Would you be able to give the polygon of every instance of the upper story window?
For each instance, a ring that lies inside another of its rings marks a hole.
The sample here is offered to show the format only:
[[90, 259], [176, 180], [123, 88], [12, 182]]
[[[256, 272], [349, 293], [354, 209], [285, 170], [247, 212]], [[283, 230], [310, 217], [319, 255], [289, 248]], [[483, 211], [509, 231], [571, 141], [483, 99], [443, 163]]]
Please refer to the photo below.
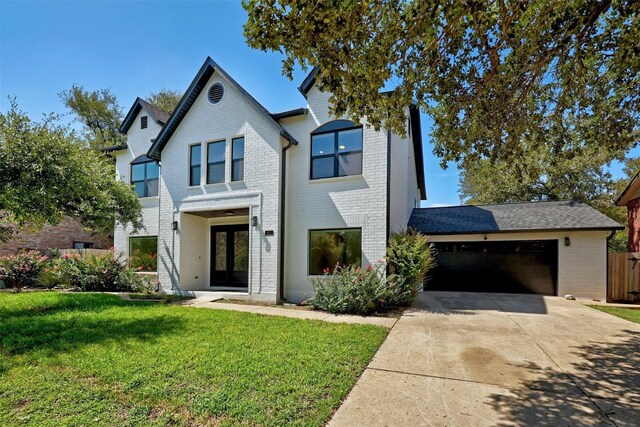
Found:
[[324, 125], [315, 130], [311, 136], [311, 179], [315, 179], [362, 174], [363, 131], [361, 126], [357, 126], [352, 121], [344, 120], [335, 120]]
[[141, 119], [141, 129], [146, 129], [148, 124], [148, 116], [142, 116]]
[[207, 144], [207, 184], [218, 183], [225, 183], [225, 155], [226, 141], [224, 141], [211, 142]]
[[189, 146], [189, 186], [196, 186], [200, 185], [201, 173], [201, 145], [199, 144]]
[[232, 181], [239, 181], [244, 180], [244, 137], [237, 138], [232, 138], [232, 175], [231, 177]]
[[158, 195], [159, 169], [158, 163], [145, 155], [142, 155], [135, 159], [131, 164], [131, 183], [134, 187], [134, 191], [138, 194], [139, 197], [152, 197]]

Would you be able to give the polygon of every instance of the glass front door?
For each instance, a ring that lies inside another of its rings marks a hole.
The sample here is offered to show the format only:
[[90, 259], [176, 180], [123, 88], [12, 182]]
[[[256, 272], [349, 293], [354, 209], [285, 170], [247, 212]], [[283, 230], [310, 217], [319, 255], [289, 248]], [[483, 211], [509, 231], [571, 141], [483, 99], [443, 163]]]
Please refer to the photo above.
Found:
[[248, 288], [249, 243], [249, 234], [248, 225], [227, 225], [223, 226], [211, 226], [211, 265], [210, 286], [244, 289]]

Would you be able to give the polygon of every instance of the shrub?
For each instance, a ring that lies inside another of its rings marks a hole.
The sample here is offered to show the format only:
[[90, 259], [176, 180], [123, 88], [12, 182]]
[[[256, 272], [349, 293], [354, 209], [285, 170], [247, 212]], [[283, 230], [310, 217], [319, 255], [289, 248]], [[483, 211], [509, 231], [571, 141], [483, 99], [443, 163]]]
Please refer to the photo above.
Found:
[[7, 286], [17, 290], [25, 286], [33, 286], [44, 267], [48, 258], [37, 251], [25, 251], [12, 255], [4, 256], [0, 258], [0, 280], [4, 281]]
[[398, 301], [404, 299], [401, 289], [403, 288], [402, 278], [396, 275], [387, 276], [384, 264], [377, 264], [364, 269], [354, 266], [343, 266], [337, 265], [331, 274], [326, 270], [324, 277], [312, 279], [315, 293], [307, 302], [312, 307], [334, 313], [344, 313], [365, 315], [370, 313], [387, 311], [397, 305]]
[[428, 237], [412, 229], [408, 230], [394, 234], [390, 237], [387, 249], [387, 261], [391, 272], [403, 278], [403, 282], [406, 288], [402, 293], [407, 298], [401, 304], [410, 304], [415, 298], [419, 289], [423, 285], [426, 273], [430, 269], [435, 265], [434, 253], [432, 248], [428, 241]]

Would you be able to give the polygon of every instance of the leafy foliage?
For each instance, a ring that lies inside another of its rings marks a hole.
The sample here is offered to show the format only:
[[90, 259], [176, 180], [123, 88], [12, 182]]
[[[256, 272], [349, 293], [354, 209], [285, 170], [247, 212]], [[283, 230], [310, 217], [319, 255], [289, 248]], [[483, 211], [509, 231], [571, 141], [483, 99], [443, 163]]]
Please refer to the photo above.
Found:
[[[332, 112], [337, 116], [347, 113], [355, 119], [364, 117], [377, 128], [384, 126], [403, 133], [406, 128], [405, 107], [414, 101], [432, 117], [435, 151], [445, 166], [448, 161], [461, 162], [465, 169], [478, 159], [509, 159], [526, 153], [529, 147], [551, 139], [551, 152], [567, 149], [595, 152], [604, 147], [615, 156], [623, 153], [638, 141], [640, 101], [640, 51], [636, 48], [640, 35], [640, 3], [633, 1], [544, 0], [506, 1], [442, 1], [438, 0], [343, 2], [309, 2], [301, 0], [244, 0], [243, 5], [249, 14], [244, 30], [249, 47], [284, 53], [283, 73], [291, 78], [295, 63], [319, 67], [317, 85], [331, 93]], [[381, 93], [386, 84], [394, 86], [393, 93]]]
[[76, 117], [83, 125], [83, 138], [89, 147], [95, 150], [100, 150], [112, 146], [124, 144], [127, 138], [118, 131], [123, 117], [123, 113], [115, 95], [108, 89], [89, 91], [78, 85], [73, 85], [69, 90], [63, 91], [59, 95], [65, 106], [70, 109]]
[[[21, 227], [39, 228], [46, 224], [56, 225], [66, 216], [77, 219], [85, 226], [101, 232], [111, 232], [116, 223], [123, 225], [130, 224], [137, 230], [142, 226], [141, 207], [137, 196], [128, 184], [114, 179], [113, 164], [106, 156], [90, 149], [76, 139], [74, 133], [66, 126], [59, 124], [56, 116], [50, 116], [40, 122], [34, 122], [19, 108], [13, 99], [11, 109], [5, 114], [0, 112], [0, 212], [4, 213], [0, 220], [3, 224], [14, 223]], [[9, 236], [5, 233], [1, 236], [5, 239]]]
[[17, 254], [0, 257], [0, 280], [4, 281], [7, 286], [17, 290], [25, 286], [30, 286], [34, 284], [43, 270], [46, 262], [48, 258], [37, 251], [24, 251]]
[[435, 257], [427, 236], [419, 233], [415, 230], [410, 228], [404, 231], [392, 234], [389, 240], [387, 248], [387, 262], [389, 263], [391, 272], [403, 278], [406, 283], [406, 287], [410, 289], [412, 293], [405, 295], [409, 298], [403, 303], [411, 303], [415, 297], [419, 289], [423, 286], [426, 272], [435, 266]]
[[181, 93], [175, 90], [165, 89], [158, 90], [160, 91], [150, 93], [149, 97], [147, 100], [148, 102], [161, 110], [166, 112], [170, 114], [174, 111], [182, 97]]

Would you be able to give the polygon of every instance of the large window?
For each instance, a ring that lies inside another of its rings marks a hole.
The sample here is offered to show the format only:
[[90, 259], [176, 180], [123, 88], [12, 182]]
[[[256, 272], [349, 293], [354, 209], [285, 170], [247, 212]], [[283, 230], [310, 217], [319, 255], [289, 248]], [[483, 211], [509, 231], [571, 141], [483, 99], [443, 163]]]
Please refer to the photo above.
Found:
[[362, 171], [362, 158], [363, 134], [362, 127], [357, 127], [353, 122], [346, 120], [336, 120], [322, 126], [312, 133], [311, 140], [312, 149], [311, 158], [311, 179], [317, 179], [353, 175], [360, 175]]
[[189, 175], [189, 186], [196, 186], [200, 185], [201, 169], [201, 144], [191, 145], [189, 148], [190, 152]]
[[150, 197], [158, 195], [159, 169], [158, 162], [144, 155], [135, 159], [131, 164], [131, 183], [139, 197]]
[[333, 271], [336, 264], [345, 265], [361, 265], [361, 229], [357, 228], [351, 229], [311, 230], [309, 238], [309, 275], [318, 275]]
[[244, 179], [244, 137], [240, 137], [232, 139], [232, 181], [240, 181]]
[[212, 142], [207, 144], [207, 184], [218, 183], [225, 183], [225, 153], [226, 141], [219, 141], [217, 142]]
[[157, 272], [157, 236], [146, 236], [144, 237], [130, 237], [130, 267], [141, 272]]

